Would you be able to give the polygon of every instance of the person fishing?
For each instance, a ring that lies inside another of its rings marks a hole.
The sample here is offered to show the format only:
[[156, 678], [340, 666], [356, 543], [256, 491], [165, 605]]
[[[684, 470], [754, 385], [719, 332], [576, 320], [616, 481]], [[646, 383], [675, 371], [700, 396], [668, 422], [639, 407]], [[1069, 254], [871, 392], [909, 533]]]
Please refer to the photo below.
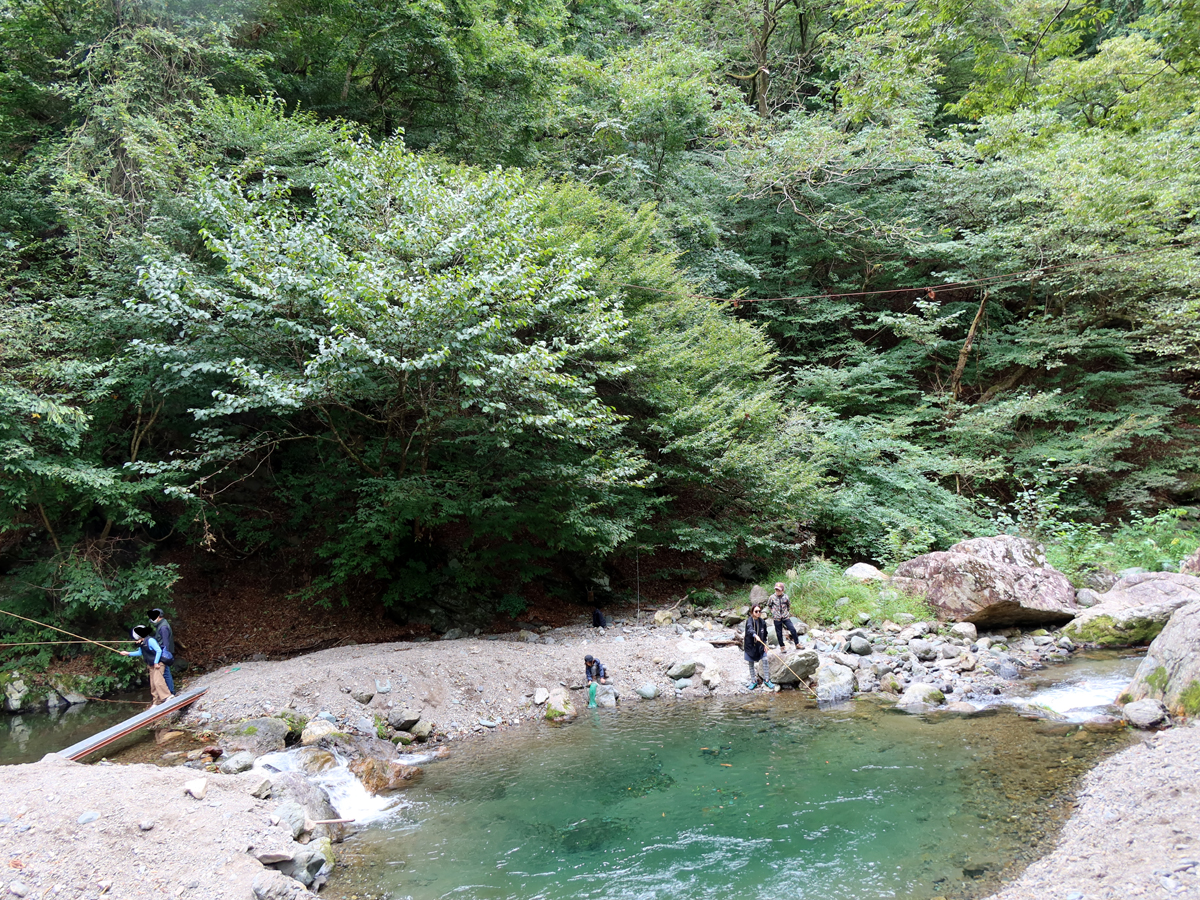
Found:
[[597, 684], [608, 684], [608, 672], [603, 663], [588, 653], [585, 657], [585, 682], [588, 693], [588, 708], [596, 707]]
[[785, 586], [783, 582], [776, 582], [773, 593], [768, 600], [768, 610], [773, 622], [779, 648], [783, 651], [784, 645], [783, 633], [785, 626], [788, 631], [795, 649], [799, 650], [798, 632], [792, 621], [790, 609], [790, 599], [785, 591]]
[[128, 657], [142, 656], [148, 667], [152, 700], [151, 706], [158, 705], [172, 698], [172, 693], [167, 687], [163, 672], [165, 667], [163, 661], [164, 652], [162, 647], [153, 635], [151, 628], [145, 625], [139, 625], [132, 628], [131, 635], [138, 647], [131, 651], [113, 651]]
[[167, 687], [171, 694], [175, 694], [175, 688], [172, 671], [172, 664], [176, 650], [172, 627], [160, 608], [155, 608], [148, 611], [147, 615], [156, 629], [155, 637], [164, 654], [163, 662], [164, 666], [164, 679]]
[[[766, 655], [767, 645], [766, 641], [767, 633], [766, 624], [762, 617], [762, 606], [755, 603], [751, 608], [749, 618], [746, 620], [743, 645], [744, 657], [749, 666], [750, 682], [747, 686], [747, 690], [755, 690], [761, 683], [770, 690], [775, 687], [770, 678], [768, 659]], [[756, 665], [761, 659], [762, 677], [760, 680], [756, 670]]]

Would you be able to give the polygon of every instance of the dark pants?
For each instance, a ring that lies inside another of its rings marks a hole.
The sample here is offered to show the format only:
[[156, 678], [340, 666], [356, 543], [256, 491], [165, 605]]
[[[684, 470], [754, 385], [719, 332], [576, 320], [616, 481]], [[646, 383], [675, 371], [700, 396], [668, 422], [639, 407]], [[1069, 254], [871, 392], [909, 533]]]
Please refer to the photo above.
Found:
[[164, 678], [168, 689], [173, 695], [175, 692], [175, 688], [170, 664], [165, 664], [163, 670]]
[[784, 626], [786, 627], [791, 637], [793, 644], [798, 645], [798, 633], [790, 617], [781, 619], [774, 619], [774, 626], [778, 644], [781, 650], [784, 646], [783, 633]]

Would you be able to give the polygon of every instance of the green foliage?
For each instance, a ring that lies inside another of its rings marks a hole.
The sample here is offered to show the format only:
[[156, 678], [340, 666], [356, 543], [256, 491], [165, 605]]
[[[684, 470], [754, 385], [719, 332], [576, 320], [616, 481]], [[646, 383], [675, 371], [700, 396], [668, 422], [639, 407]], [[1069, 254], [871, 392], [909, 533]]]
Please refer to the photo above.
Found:
[[1180, 562], [1200, 545], [1200, 529], [1188, 519], [1186, 510], [1172, 509], [1150, 516], [1134, 515], [1109, 530], [1094, 523], [1058, 520], [1049, 528], [1046, 538], [1047, 560], [1075, 583], [1082, 584], [1090, 570], [1101, 569], [1115, 571], [1136, 566], [1151, 571], [1176, 570]]
[[845, 620], [856, 623], [859, 613], [867, 613], [875, 623], [897, 619], [903, 614], [910, 614], [917, 620], [931, 620], [935, 618], [932, 610], [923, 598], [846, 577], [838, 564], [821, 556], [767, 581], [782, 581], [789, 596], [793, 615], [801, 620], [826, 625], [835, 625]]
[[1179, 693], [1178, 704], [1187, 716], [1194, 717], [1200, 715], [1200, 682], [1196, 681], [1192, 681]]

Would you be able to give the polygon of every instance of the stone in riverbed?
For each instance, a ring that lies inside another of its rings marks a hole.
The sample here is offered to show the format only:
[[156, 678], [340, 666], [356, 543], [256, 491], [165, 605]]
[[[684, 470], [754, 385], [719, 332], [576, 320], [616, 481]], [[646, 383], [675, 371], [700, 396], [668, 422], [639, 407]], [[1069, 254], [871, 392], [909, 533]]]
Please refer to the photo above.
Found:
[[682, 678], [674, 680], [674, 688], [681, 691], [691, 687], [693, 681], [689, 678]]
[[431, 722], [425, 719], [421, 719], [407, 731], [416, 739], [421, 742], [428, 740], [433, 730], [433, 726]]
[[243, 750], [224, 757], [222, 759], [218, 767], [219, 771], [225, 774], [237, 774], [247, 771], [253, 767], [255, 757], [253, 753]]
[[777, 684], [784, 685], [795, 685], [807, 680], [817, 671], [820, 665], [820, 660], [816, 651], [812, 650], [795, 651], [785, 657], [778, 654], [771, 654], [769, 658], [769, 668], [771, 680]]
[[550, 692], [544, 688], [537, 688], [534, 693], [533, 698], [534, 704], [540, 706], [546, 703], [550, 696]]
[[1200, 713], [1200, 602], [1192, 602], [1176, 611], [1162, 631], [1150, 645], [1125, 693], [1135, 701], [1146, 699], [1161, 701], [1171, 713], [1184, 716], [1195, 716]]
[[848, 649], [850, 653], [862, 656], [869, 656], [872, 652], [872, 646], [870, 641], [860, 636], [856, 635], [851, 637], [848, 643]]
[[931, 683], [917, 682], [909, 685], [897, 702], [897, 706], [901, 708], [910, 708], [920, 706], [933, 706], [945, 702], [945, 694]]
[[922, 638], [917, 638], [910, 641], [908, 645], [909, 649], [919, 660], [926, 661], [937, 659], [937, 651], [933, 643]]
[[337, 733], [338, 729], [336, 725], [324, 719], [317, 718], [310, 721], [304, 728], [301, 737], [301, 745], [308, 746], [314, 744], [322, 738], [332, 734]]
[[560, 687], [555, 689], [551, 692], [546, 704], [545, 717], [551, 721], [563, 721], [573, 719], [576, 715], [576, 710], [568, 695], [566, 690]]
[[609, 684], [598, 686], [596, 694], [596, 703], [598, 708], [614, 708], [618, 705], [619, 695], [614, 685]]
[[635, 692], [643, 699], [649, 700], [654, 699], [658, 696], [658, 687], [653, 683], [648, 682], [638, 687]]
[[422, 771], [419, 767], [406, 765], [397, 761], [363, 757], [350, 763], [349, 769], [372, 795], [377, 795], [402, 789], [416, 783], [422, 777]]
[[953, 625], [950, 629], [950, 633], [954, 636], [964, 639], [969, 643], [975, 642], [978, 638], [977, 629], [973, 623], [967, 622], [960, 622]]
[[363, 705], [369, 704], [375, 695], [374, 692], [359, 688], [351, 689], [350, 695], [355, 701]]
[[852, 698], [855, 686], [854, 674], [852, 670], [836, 663], [824, 663], [817, 670], [817, 701], [832, 703], [842, 702]]
[[283, 718], [262, 717], [237, 723], [222, 729], [222, 742], [232, 750], [245, 750], [251, 752], [255, 757], [284, 749], [290, 726]]
[[1127, 704], [1122, 711], [1124, 716], [1129, 723], [1140, 729], [1149, 729], [1168, 723], [1168, 712], [1166, 707], [1160, 700], [1144, 699]]

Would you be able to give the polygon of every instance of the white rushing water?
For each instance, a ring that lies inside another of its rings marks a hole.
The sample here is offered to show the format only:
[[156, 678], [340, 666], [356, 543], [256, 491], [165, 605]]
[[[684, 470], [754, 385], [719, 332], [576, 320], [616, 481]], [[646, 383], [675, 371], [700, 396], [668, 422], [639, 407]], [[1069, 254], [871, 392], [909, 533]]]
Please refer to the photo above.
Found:
[[1061, 677], [1053, 683], [1034, 689], [1029, 695], [1011, 700], [1014, 706], [1036, 706], [1050, 710], [1070, 721], [1082, 721], [1099, 714], [1114, 714], [1116, 698], [1129, 685], [1140, 660], [1137, 656], [1094, 660], [1086, 659], [1075, 661], [1061, 670]]
[[[397, 796], [377, 796], [369, 793], [358, 778], [349, 770], [347, 761], [336, 754], [331, 754], [334, 764], [321, 767], [319, 771], [314, 771], [310, 758], [311, 748], [299, 748], [268, 754], [257, 759], [254, 767], [267, 772], [297, 772], [325, 790], [332, 805], [340, 817], [351, 819], [360, 824], [380, 820], [409, 805]], [[405, 765], [422, 765], [434, 759], [434, 753], [400, 754], [397, 760]]]

